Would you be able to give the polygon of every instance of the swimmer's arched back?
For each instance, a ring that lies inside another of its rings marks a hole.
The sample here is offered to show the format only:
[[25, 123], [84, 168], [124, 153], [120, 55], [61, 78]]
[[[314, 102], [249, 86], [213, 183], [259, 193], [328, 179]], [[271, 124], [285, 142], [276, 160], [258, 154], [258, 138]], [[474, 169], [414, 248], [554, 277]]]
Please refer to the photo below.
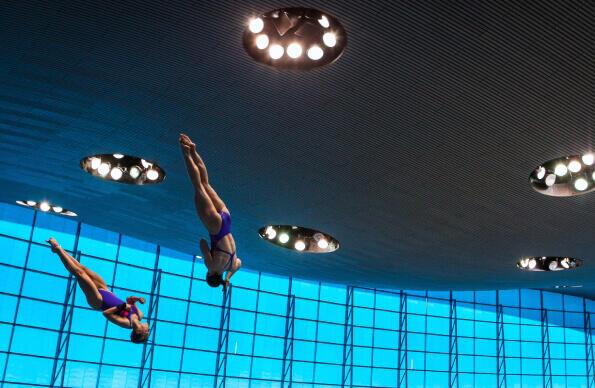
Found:
[[[236, 248], [235, 241], [231, 232], [231, 218], [230, 211], [210, 184], [206, 167], [202, 159], [196, 150], [196, 146], [186, 134], [180, 134], [179, 140], [188, 174], [195, 190], [195, 205], [199, 218], [210, 235], [211, 244], [210, 248], [205, 239], [201, 239], [200, 246], [204, 259], [205, 264], [208, 269], [206, 279], [208, 284], [213, 287], [218, 287], [219, 285], [228, 286], [230, 279], [241, 267], [242, 262], [236, 254]], [[223, 273], [227, 273], [224, 281]]]
[[50, 244], [52, 251], [59, 256], [65, 268], [75, 277], [80, 288], [85, 295], [88, 303], [90, 307], [96, 310], [102, 310], [105, 318], [109, 321], [121, 327], [132, 329], [131, 336], [131, 341], [137, 343], [141, 343], [146, 341], [149, 335], [149, 328], [147, 323], [141, 323], [143, 316], [142, 311], [136, 306], [136, 302], [145, 303], [144, 298], [133, 296], [129, 296], [125, 302], [120, 299], [116, 296], [108, 289], [107, 285], [101, 276], [80, 263], [67, 253], [53, 237], [46, 241]]

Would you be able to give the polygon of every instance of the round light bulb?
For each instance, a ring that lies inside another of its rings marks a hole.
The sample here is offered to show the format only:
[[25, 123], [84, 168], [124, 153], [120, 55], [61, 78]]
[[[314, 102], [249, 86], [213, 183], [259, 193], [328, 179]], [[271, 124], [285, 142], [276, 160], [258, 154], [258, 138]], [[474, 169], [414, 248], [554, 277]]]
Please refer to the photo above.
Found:
[[159, 176], [159, 175], [158, 171], [153, 169], [149, 169], [146, 173], [146, 175], [148, 179], [153, 181], [157, 179]]
[[298, 240], [295, 244], [294, 246], [296, 250], [301, 251], [303, 251], [305, 248], [305, 244], [302, 240]]
[[319, 24], [324, 28], [328, 28], [330, 25], [330, 23], [328, 19], [325, 15], [322, 15], [320, 19], [318, 19]]
[[595, 172], [593, 172], [592, 176], [592, 180], [595, 181]]
[[121, 178], [123, 174], [121, 169], [116, 167], [114, 169], [113, 167], [110, 173], [111, 178], [115, 180], [119, 180]]
[[35, 201], [29, 200], [27, 201], [26, 202], [27, 205], [32, 207], [36, 205], [37, 203]]
[[125, 155], [121, 154], [115, 153], [117, 154], [113, 154], [114, 158], [119, 159], [123, 158], [124, 156]]
[[528, 258], [524, 258], [522, 259], [521, 259], [519, 263], [522, 268], [526, 268], [527, 267], [529, 263], [529, 259]]
[[570, 170], [570, 172], [575, 173], [580, 171], [582, 167], [580, 162], [576, 160], [572, 160], [568, 165], [568, 170]]
[[274, 44], [269, 47], [269, 54], [272, 59], [278, 59], [282, 57], [284, 53], [284, 49], [281, 45], [277, 44]]
[[317, 243], [318, 247], [321, 249], [327, 249], [329, 244], [328, 245], [328, 241], [326, 239], [322, 238]]
[[143, 159], [141, 159], [141, 163], [144, 168], [150, 168], [148, 167], [152, 166], [152, 164]]
[[297, 43], [291, 43], [287, 48], [287, 55], [291, 58], [295, 59], [301, 56], [303, 51], [301, 45]]
[[137, 179], [140, 175], [141, 174], [141, 170], [140, 168], [136, 166], [132, 166], [129, 170], [129, 174], [133, 179]]
[[102, 176], [106, 176], [110, 171], [110, 164], [108, 163], [101, 163], [97, 170], [100, 175]]
[[593, 165], [594, 161], [595, 163], [595, 158], [594, 154], [590, 153], [589, 153], [582, 156], [582, 160], [585, 165]]
[[318, 60], [322, 58], [324, 53], [323, 54], [323, 50], [318, 46], [316, 45], [309, 48], [307, 54], [310, 59], [314, 60]]
[[571, 267], [570, 266], [569, 259], [567, 258], [565, 258], [561, 260], [561, 266], [567, 269]]
[[568, 168], [563, 164], [561, 163], [557, 165], [556, 166], [554, 171], [557, 176], [563, 176], [567, 174], [568, 170]]
[[334, 47], [336, 44], [337, 43], [336, 34], [331, 32], [326, 32], [323, 36], [323, 40], [324, 44], [328, 47]]
[[262, 31], [264, 27], [264, 23], [262, 19], [260, 18], [253, 18], [249, 23], [249, 28], [252, 33], [258, 33]]
[[95, 170], [99, 167], [101, 163], [101, 159], [99, 158], [94, 157], [92, 158], [91, 159], [91, 167], [94, 171]]
[[40, 203], [39, 208], [41, 211], [46, 212], [50, 210], [50, 205], [46, 202], [45, 201]]
[[281, 242], [283, 244], [287, 243], [289, 240], [289, 235], [286, 233], [281, 233], [278, 238], [279, 242]]
[[575, 189], [579, 191], [583, 191], [587, 189], [589, 184], [588, 183], [586, 179], [582, 178], [579, 178], [575, 181], [574, 185]]
[[540, 180], [544, 178], [546, 171], [546, 169], [542, 166], [541, 166], [537, 168], [536, 173], [536, 178]]
[[277, 234], [276, 230], [270, 226], [266, 229], [265, 233], [267, 236], [267, 238], [271, 240], [275, 238]]
[[558, 264], [556, 260], [554, 260], [549, 263], [548, 267], [550, 271], [554, 271], [558, 268]]
[[556, 180], [556, 175], [554, 174], [548, 174], [546, 178], [545, 179], [545, 184], [550, 187], [554, 185]]
[[537, 265], [537, 261], [534, 259], [530, 259], [528, 264], [528, 268], [532, 270], [535, 269], [536, 265]]
[[262, 50], [269, 46], [269, 39], [267, 35], [266, 34], [262, 34], [256, 37], [255, 43], [257, 48]]

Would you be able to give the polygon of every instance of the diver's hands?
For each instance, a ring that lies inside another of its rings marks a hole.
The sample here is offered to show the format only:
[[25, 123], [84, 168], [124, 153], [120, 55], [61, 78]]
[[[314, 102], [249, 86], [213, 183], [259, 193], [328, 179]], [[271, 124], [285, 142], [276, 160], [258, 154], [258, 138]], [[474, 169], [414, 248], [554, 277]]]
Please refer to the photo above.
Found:
[[52, 237], [45, 241], [50, 244], [52, 252], [56, 253], [61, 247], [55, 238]]
[[136, 302], [140, 302], [141, 304], [145, 304], [145, 298], [141, 297], [133, 296], [129, 296], [126, 300], [126, 302], [132, 305], [134, 305]]

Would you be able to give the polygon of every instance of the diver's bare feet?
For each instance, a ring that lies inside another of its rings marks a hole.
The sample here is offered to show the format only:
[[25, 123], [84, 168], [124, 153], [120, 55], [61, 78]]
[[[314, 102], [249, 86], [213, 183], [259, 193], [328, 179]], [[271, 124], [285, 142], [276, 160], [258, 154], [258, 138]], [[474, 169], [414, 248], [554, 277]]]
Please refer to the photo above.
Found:
[[52, 237], [45, 241], [50, 244], [52, 252], [56, 253], [60, 248], [60, 246], [56, 239]]

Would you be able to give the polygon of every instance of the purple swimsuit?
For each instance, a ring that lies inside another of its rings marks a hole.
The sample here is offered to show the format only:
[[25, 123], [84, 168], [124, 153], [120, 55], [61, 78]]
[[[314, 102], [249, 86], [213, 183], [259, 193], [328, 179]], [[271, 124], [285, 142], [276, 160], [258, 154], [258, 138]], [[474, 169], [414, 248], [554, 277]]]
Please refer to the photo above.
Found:
[[[104, 311], [112, 307], [118, 306], [124, 302], [115, 295], [111, 291], [103, 289], [98, 290], [102, 297], [102, 303], [101, 310]], [[132, 313], [138, 315], [138, 310], [135, 305], [131, 305], [131, 312], [124, 310], [120, 311], [119, 315], [126, 318], [130, 321]]]
[[215, 235], [210, 235], [211, 245], [211, 254], [213, 255], [215, 251], [219, 251], [225, 253], [230, 256], [227, 262], [224, 267], [224, 271], [230, 271], [233, 267], [235, 252], [228, 252], [222, 249], [217, 246], [218, 242], [226, 236], [226, 235], [231, 233], [231, 218], [230, 214], [226, 212], [220, 211], [219, 213], [221, 217], [222, 221], [221, 227], [219, 232]]

